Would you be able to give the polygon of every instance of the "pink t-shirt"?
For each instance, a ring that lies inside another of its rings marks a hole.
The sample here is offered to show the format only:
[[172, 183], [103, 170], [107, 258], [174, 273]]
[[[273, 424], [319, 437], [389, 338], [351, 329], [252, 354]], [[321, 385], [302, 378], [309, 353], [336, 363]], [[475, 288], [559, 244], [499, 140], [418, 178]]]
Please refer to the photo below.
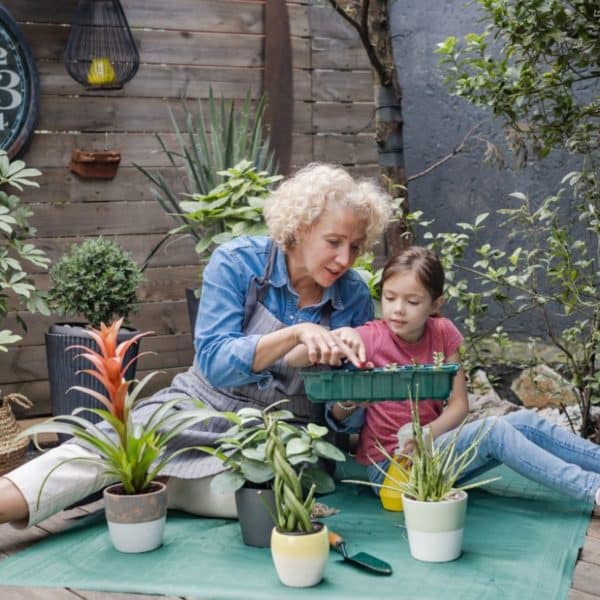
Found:
[[[432, 364], [434, 352], [443, 352], [447, 358], [455, 353], [463, 341], [463, 337], [451, 321], [442, 317], [431, 317], [426, 321], [423, 336], [417, 342], [411, 343], [402, 340], [390, 330], [385, 321], [381, 320], [372, 321], [357, 328], [366, 346], [367, 360], [373, 362], [376, 367], [381, 367], [394, 363], [399, 365], [422, 364]], [[365, 422], [361, 430], [356, 458], [357, 462], [367, 465], [371, 464], [369, 457], [378, 462], [385, 458], [376, 447], [377, 439], [391, 455], [396, 450], [398, 429], [410, 421], [410, 404], [406, 401], [384, 401], [369, 405], [365, 411]], [[419, 399], [418, 405], [421, 424], [425, 425], [436, 419], [443, 411], [443, 402], [438, 400]]]

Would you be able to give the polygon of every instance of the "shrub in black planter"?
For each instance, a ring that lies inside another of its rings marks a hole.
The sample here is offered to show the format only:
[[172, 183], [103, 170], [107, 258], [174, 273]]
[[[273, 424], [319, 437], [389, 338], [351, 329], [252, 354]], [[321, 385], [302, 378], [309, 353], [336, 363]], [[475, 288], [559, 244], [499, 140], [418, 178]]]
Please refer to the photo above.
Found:
[[[46, 336], [46, 348], [53, 415], [64, 414], [79, 406], [100, 407], [99, 403], [87, 395], [76, 391], [66, 392], [69, 388], [75, 385], [86, 387], [105, 393], [103, 386], [88, 374], [76, 372], [88, 367], [87, 363], [76, 357], [81, 351], [66, 349], [70, 346], [81, 345], [96, 349], [95, 343], [86, 331], [87, 324], [98, 328], [101, 323], [108, 324], [118, 317], [127, 317], [137, 303], [137, 288], [142, 279], [140, 268], [125, 250], [115, 242], [105, 238], [99, 237], [73, 245], [69, 250], [50, 270], [51, 288], [49, 292], [49, 305], [59, 314], [77, 317], [83, 317], [84, 321], [60, 323], [51, 326]], [[122, 328], [119, 334], [119, 342], [134, 336], [138, 332], [131, 328]], [[137, 353], [139, 348], [136, 343], [129, 350], [125, 361], [126, 365]], [[135, 378], [135, 361], [126, 373], [126, 379]]]

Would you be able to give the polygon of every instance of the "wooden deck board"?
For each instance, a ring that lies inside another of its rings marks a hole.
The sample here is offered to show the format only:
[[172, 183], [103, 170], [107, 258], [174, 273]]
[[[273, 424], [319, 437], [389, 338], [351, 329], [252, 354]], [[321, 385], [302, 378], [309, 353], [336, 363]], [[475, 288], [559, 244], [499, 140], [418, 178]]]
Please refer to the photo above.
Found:
[[[597, 508], [591, 518], [585, 542], [574, 570], [572, 585], [567, 600], [600, 600], [600, 512]], [[19, 551], [53, 533], [67, 529], [77, 522], [77, 517], [95, 511], [100, 507], [101, 500], [83, 507], [79, 507], [59, 514], [30, 529], [16, 529], [8, 525], [0, 525], [0, 559]], [[94, 600], [139, 600], [143, 598], [160, 598], [166, 600], [182, 600], [172, 596], [161, 596], [141, 594], [112, 593], [64, 588], [49, 588], [0, 586], [0, 597], [4, 600]]]

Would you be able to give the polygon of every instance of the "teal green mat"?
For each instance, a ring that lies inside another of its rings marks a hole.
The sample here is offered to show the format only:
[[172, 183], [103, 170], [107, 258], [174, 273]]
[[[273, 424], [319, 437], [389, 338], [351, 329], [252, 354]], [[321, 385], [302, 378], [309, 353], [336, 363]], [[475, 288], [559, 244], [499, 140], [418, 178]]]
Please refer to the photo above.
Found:
[[68, 587], [78, 589], [164, 594], [202, 599], [326, 598], [330, 599], [398, 597], [436, 600], [448, 597], [464, 600], [554, 598], [567, 598], [578, 549], [583, 542], [589, 522], [591, 506], [551, 492], [522, 478], [503, 467], [492, 472], [503, 479], [470, 494], [462, 557], [455, 562], [441, 564], [421, 563], [410, 557], [401, 513], [385, 512], [369, 488], [341, 485], [336, 493], [320, 499], [330, 506], [340, 509], [339, 513], [324, 520], [328, 527], [344, 536], [351, 554], [361, 551], [368, 552], [390, 563], [395, 572], [389, 577], [368, 574], [341, 562], [339, 555], [331, 552], [323, 583], [314, 588], [300, 589], [287, 588], [280, 584], [272, 564], [269, 550], [246, 547], [241, 541], [238, 524], [234, 521], [196, 518], [178, 513], [169, 514], [164, 545], [155, 552], [137, 555], [121, 554], [112, 549], [102, 515], [81, 520], [75, 529], [51, 536], [19, 553], [0, 561], [0, 584], [34, 587]]

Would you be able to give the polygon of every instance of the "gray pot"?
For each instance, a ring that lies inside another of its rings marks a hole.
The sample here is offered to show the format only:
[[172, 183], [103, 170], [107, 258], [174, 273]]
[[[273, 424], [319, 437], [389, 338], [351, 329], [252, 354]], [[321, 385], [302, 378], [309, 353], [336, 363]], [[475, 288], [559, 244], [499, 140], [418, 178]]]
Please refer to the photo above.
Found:
[[259, 489], [247, 487], [242, 487], [235, 492], [235, 499], [243, 540], [246, 545], [258, 547], [269, 547], [271, 534], [274, 525], [273, 516], [275, 512], [275, 496], [272, 489]]
[[[94, 368], [88, 360], [81, 358], [75, 358], [83, 351], [74, 349], [67, 350], [68, 346], [78, 345], [85, 346], [98, 351], [97, 344], [89, 335], [83, 323], [53, 324], [45, 335], [48, 372], [50, 387], [52, 411], [52, 415], [70, 414], [74, 408], [82, 406], [93, 408], [105, 408], [91, 396], [75, 390], [68, 391], [72, 386], [76, 385], [90, 388], [102, 394], [107, 393], [103, 385], [89, 374], [77, 372], [86, 369]], [[122, 327], [116, 340], [120, 343], [136, 335], [140, 331]], [[139, 342], [131, 346], [125, 356], [124, 366], [138, 354]], [[130, 380], [135, 377], [137, 363], [135, 361], [126, 372], [125, 379]], [[89, 413], [84, 416], [93, 422], [98, 422], [101, 418]], [[60, 435], [61, 442], [70, 436]]]

